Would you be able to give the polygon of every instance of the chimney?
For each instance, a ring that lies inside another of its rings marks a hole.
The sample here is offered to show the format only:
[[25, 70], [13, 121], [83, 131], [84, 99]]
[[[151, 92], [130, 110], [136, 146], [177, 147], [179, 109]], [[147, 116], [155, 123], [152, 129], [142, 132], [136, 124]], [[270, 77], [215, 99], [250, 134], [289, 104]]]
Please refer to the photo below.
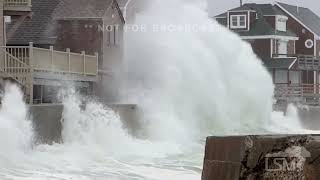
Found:
[[299, 2], [297, 0], [297, 14], [299, 14]]
[[242, 7], [243, 3], [243, 2], [244, 1], [240, 0], [240, 7]]

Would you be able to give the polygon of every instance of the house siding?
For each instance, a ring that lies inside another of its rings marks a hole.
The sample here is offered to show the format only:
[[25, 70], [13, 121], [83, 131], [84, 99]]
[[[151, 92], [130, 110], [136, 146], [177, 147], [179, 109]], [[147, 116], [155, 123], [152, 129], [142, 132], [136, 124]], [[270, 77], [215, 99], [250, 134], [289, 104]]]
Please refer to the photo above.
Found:
[[249, 41], [250, 45], [251, 44], [253, 50], [258, 57], [263, 58], [270, 58], [271, 54], [271, 40], [269, 39], [256, 39], [254, 40]]
[[319, 57], [320, 57], [320, 40], [316, 40], [316, 56]]
[[[314, 48], [306, 48], [305, 45], [305, 41], [309, 39], [314, 40], [314, 35], [310, 31], [305, 28], [299, 23], [291, 17], [289, 16], [288, 15], [287, 28], [295, 33], [299, 38], [298, 42], [297, 40], [296, 43], [296, 54], [313, 55], [314, 55]], [[306, 32], [303, 32], [304, 31]]]
[[273, 39], [272, 44], [273, 42], [272, 48], [273, 46], [273, 54], [278, 54], [279, 53], [278, 50], [278, 44], [276, 39]]
[[102, 53], [102, 42], [103, 32], [99, 31], [99, 27], [102, 26], [102, 19], [98, 20], [89, 19], [82, 19], [80, 20], [58, 20], [57, 40], [55, 46], [56, 49], [64, 51], [66, 48], [70, 48], [71, 52], [81, 53], [81, 51], [85, 51], [88, 54], [93, 54], [96, 52]]
[[289, 40], [288, 43], [288, 48], [287, 48], [289, 56], [290, 55], [295, 54], [295, 41], [293, 40]]
[[228, 24], [229, 22], [228, 27], [231, 29], [231, 16], [234, 15], [245, 15], [246, 17], [246, 22], [247, 20], [246, 26], [245, 28], [233, 29], [232, 30], [239, 31], [244, 31], [248, 30], [249, 23], [248, 23], [249, 21], [248, 12], [246, 11], [242, 12], [229, 12], [229, 17], [228, 17], [229, 19]]
[[275, 16], [264, 16], [265, 20], [270, 24], [273, 29], [275, 29]]
[[250, 22], [249, 27], [254, 21], [255, 23], [256, 17], [256, 12], [250, 12], [250, 16], [249, 19], [250, 17]]

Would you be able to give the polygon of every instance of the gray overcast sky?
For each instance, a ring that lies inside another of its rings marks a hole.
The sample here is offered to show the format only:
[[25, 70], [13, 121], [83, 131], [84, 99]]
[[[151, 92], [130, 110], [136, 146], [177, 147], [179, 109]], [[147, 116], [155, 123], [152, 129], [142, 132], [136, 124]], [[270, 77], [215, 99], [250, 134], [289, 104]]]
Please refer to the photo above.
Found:
[[[240, 0], [206, 0], [208, 1], [209, 11], [209, 15], [212, 16], [219, 14], [225, 11], [234, 7], [238, 7], [240, 3], [239, 4]], [[310, 9], [316, 13], [320, 16], [320, 1], [318, 0], [277, 0], [278, 2], [282, 2], [290, 4], [295, 5], [299, 4], [299, 6], [306, 7]], [[270, 3], [274, 2], [274, 0], [243, 0], [244, 3]]]

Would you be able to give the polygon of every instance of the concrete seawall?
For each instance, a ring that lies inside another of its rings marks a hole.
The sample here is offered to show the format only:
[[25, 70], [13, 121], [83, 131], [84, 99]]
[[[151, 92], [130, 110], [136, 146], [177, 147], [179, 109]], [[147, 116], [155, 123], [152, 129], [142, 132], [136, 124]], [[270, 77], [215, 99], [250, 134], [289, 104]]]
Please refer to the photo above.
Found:
[[243, 136], [221, 137], [208, 137], [206, 143], [205, 156], [202, 176], [202, 180], [243, 180], [278, 179], [284, 180], [299, 179], [318, 180], [320, 176], [320, 135], [286, 135], [274, 135], [270, 136]]
[[[33, 122], [33, 126], [35, 131], [37, 143], [42, 143], [51, 144], [54, 142], [58, 143], [62, 141], [61, 134], [62, 126], [61, 122], [62, 119], [63, 105], [59, 104], [49, 104], [47, 105], [35, 105], [29, 106], [29, 113]], [[107, 105], [121, 116], [120, 117], [123, 122], [124, 126], [128, 127], [128, 128], [132, 134], [136, 133], [132, 130], [135, 129], [139, 126], [137, 119], [138, 119], [137, 106], [132, 104], [122, 104], [114, 105]]]

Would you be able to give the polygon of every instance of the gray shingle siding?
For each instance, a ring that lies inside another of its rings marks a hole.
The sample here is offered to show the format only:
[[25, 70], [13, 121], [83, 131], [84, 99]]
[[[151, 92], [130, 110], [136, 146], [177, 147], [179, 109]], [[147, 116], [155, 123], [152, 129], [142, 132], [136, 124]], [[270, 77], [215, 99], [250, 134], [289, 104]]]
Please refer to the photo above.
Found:
[[[56, 34], [57, 24], [56, 20], [60, 18], [101, 18], [107, 15], [108, 10], [112, 8], [116, 7], [124, 23], [124, 21], [121, 12], [116, 0], [32, 0], [32, 17], [26, 19], [19, 27], [12, 36], [13, 37], [8, 38], [7, 43], [9, 45], [26, 45], [30, 42], [33, 42], [35, 45], [42, 46], [54, 45], [56, 41]], [[13, 21], [8, 27], [8, 32], [17, 19], [13, 17]]]
[[[15, 32], [12, 37], [7, 40], [7, 44], [24, 45], [30, 42], [34, 42], [36, 44], [52, 44], [54, 41], [54, 27], [52, 26], [54, 23], [52, 20], [52, 14], [55, 8], [59, 4], [59, 0], [32, 0], [32, 18], [26, 18], [25, 20], [19, 27]], [[13, 22], [9, 25], [8, 30], [13, 24], [18, 19], [13, 18]]]

